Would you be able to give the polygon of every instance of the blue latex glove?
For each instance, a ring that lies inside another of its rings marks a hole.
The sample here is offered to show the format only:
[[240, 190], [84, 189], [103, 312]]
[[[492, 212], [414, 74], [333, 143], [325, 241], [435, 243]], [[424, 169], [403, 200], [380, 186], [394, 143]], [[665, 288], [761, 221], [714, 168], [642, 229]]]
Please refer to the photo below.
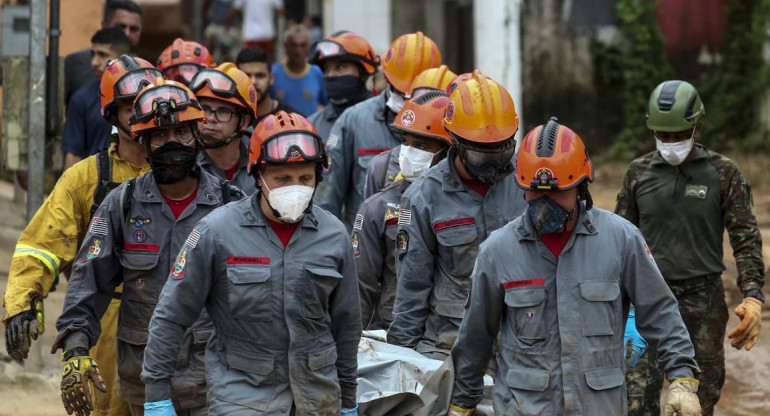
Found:
[[647, 348], [647, 343], [637, 330], [635, 323], [635, 310], [630, 310], [624, 333], [624, 360], [625, 358], [625, 348], [630, 339], [632, 343], [632, 353], [628, 365], [629, 369], [633, 369], [636, 365], [638, 361], [644, 354]]
[[343, 409], [340, 410], [340, 415], [343, 416], [358, 416], [358, 404], [355, 404], [357, 405], [353, 408], [347, 410]]
[[152, 402], [144, 402], [144, 416], [177, 416], [171, 400], [167, 398], [167, 400]]

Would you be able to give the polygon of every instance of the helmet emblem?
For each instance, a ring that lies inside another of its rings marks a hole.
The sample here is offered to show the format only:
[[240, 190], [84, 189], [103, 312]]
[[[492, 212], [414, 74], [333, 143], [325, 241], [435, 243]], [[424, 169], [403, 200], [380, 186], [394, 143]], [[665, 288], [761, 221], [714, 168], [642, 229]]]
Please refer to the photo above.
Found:
[[455, 110], [455, 106], [454, 101], [450, 100], [445, 111], [445, 115], [447, 120], [452, 120], [454, 117]]
[[415, 119], [415, 114], [412, 110], [408, 110], [403, 113], [403, 114], [401, 118], [401, 123], [405, 126], [410, 126], [414, 123]]
[[533, 182], [536, 182], [537, 186], [550, 187], [554, 180], [554, 174], [550, 169], [546, 168], [539, 168], [537, 171]]
[[249, 86], [248, 90], [249, 100], [252, 104], [253, 103], [257, 102], [257, 94], [256, 90], [254, 86]]

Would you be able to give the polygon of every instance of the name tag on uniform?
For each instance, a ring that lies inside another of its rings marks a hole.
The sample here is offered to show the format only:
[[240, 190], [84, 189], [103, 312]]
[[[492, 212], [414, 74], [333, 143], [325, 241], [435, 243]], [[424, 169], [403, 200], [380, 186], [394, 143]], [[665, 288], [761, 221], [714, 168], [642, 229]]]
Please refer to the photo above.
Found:
[[231, 257], [227, 257], [227, 265], [270, 265], [270, 258], [262, 257], [233, 256], [229, 256]]
[[708, 191], [708, 187], [704, 185], [699, 185], [687, 184], [685, 187], [684, 197], [689, 197], [702, 199], [705, 199]]

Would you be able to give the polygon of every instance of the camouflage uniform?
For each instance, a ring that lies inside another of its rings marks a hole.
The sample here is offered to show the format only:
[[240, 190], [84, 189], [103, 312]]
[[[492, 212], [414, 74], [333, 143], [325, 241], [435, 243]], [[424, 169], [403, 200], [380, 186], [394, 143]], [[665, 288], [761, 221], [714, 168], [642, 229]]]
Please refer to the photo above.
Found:
[[[751, 209], [752, 199], [750, 186], [735, 163], [726, 157], [696, 145], [693, 159], [677, 167], [669, 165], [654, 151], [631, 162], [617, 200], [616, 212], [639, 227], [648, 243], [661, 272], [679, 303], [679, 308], [695, 348], [695, 358], [702, 370], [698, 394], [704, 415], [712, 415], [725, 379], [723, 343], [728, 316], [721, 276], [723, 269], [723, 231], [727, 228], [738, 271], [737, 285], [745, 296], [760, 297], [764, 279], [761, 236]], [[663, 378], [655, 349], [652, 344], [634, 370], [627, 373], [629, 415], [660, 415], [659, 399]]]

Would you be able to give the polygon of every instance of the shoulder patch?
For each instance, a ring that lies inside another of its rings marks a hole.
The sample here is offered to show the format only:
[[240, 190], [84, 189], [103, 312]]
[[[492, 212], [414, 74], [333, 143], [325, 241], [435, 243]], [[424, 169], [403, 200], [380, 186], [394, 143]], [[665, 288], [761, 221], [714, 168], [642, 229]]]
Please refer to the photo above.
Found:
[[339, 137], [337, 134], [331, 133], [330, 134], [327, 141], [326, 147], [329, 148], [336, 147], [339, 141]]
[[86, 255], [85, 261], [93, 259], [97, 257], [101, 254], [102, 250], [101, 246], [102, 242], [101, 239], [94, 237]]
[[199, 231], [197, 229], [193, 229], [192, 231], [185, 242], [185, 244], [183, 244], [190, 248], [188, 249], [193, 249], [196, 247], [197, 243], [199, 240], [201, 235]]
[[363, 224], [364, 218], [362, 214], [356, 214], [356, 216], [354, 222], [353, 229], [358, 230], [362, 230], [362, 226]]
[[93, 234], [101, 235], [106, 236], [108, 233], [108, 222], [106, 218], [95, 216], [92, 220], [89, 228], [89, 232]]
[[358, 232], [353, 232], [351, 238], [351, 244], [354, 252], [354, 256], [359, 257], [360, 255], [360, 238]]
[[396, 247], [399, 260], [405, 255], [408, 250], [408, 235], [405, 230], [400, 230], [396, 237]]
[[399, 207], [398, 214], [398, 225], [401, 226], [409, 226], [411, 225], [411, 221], [412, 215], [411, 210], [400, 208]]
[[187, 249], [183, 248], [179, 254], [172, 269], [172, 278], [176, 279], [180, 279], [184, 277], [185, 268], [186, 264], [187, 253]]

